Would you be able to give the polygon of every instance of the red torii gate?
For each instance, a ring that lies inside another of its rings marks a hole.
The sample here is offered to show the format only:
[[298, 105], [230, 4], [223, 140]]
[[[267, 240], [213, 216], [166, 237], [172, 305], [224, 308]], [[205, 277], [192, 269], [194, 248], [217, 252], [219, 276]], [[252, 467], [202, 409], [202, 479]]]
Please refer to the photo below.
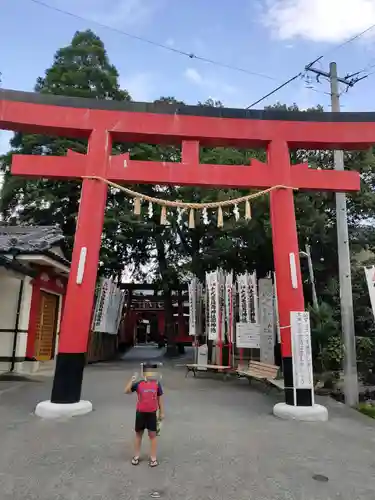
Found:
[[[290, 165], [289, 148], [322, 149], [365, 149], [375, 142], [375, 115], [368, 113], [307, 113], [239, 110], [91, 100], [0, 90], [0, 128], [32, 133], [40, 133], [88, 139], [88, 151], [86, 155], [71, 153], [64, 157], [13, 155], [12, 174], [33, 177], [68, 179], [83, 179], [80, 205], [67, 293], [61, 327], [58, 355], [50, 405], [63, 406], [72, 413], [89, 411], [91, 404], [80, 406], [81, 389], [98, 263], [108, 184], [87, 177], [95, 176], [119, 183], [144, 183], [253, 188], [268, 188], [276, 185], [289, 186], [272, 191], [270, 195], [271, 217], [285, 387], [285, 400], [288, 406], [313, 406], [313, 389], [294, 389], [290, 323], [290, 311], [304, 311], [304, 300], [301, 278], [293, 194], [292, 188], [348, 192], [360, 190], [359, 173], [347, 171], [342, 172], [310, 169], [307, 165]], [[111, 156], [112, 141], [176, 144], [182, 144], [182, 164], [130, 160], [129, 155]], [[255, 160], [248, 166], [210, 165], [199, 163], [199, 145], [214, 146], [263, 147], [267, 149], [267, 165]]]

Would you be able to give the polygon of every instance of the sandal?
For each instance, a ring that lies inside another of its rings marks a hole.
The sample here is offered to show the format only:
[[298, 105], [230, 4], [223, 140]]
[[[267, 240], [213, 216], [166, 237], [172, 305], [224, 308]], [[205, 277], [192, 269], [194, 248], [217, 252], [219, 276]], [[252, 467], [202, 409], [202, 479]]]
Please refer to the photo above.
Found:
[[157, 460], [158, 459], [150, 459], [149, 462], [149, 466], [153, 468], [153, 467], [157, 467], [159, 464]]
[[139, 457], [133, 457], [131, 462], [132, 464], [132, 465], [136, 466], [138, 465], [140, 461]]

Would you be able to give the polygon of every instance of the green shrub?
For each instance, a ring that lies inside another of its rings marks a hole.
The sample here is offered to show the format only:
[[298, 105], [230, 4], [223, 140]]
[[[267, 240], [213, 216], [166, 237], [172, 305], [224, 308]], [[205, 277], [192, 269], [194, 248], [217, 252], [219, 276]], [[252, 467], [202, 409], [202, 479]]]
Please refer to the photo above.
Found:
[[356, 342], [356, 350], [358, 367], [358, 371], [361, 378], [364, 382], [370, 382], [373, 377], [373, 371], [375, 356], [375, 344], [372, 338], [366, 337], [357, 337]]
[[375, 419], [375, 406], [369, 403], [360, 403], [358, 407], [358, 411], [365, 415], [366, 415], [374, 419]]

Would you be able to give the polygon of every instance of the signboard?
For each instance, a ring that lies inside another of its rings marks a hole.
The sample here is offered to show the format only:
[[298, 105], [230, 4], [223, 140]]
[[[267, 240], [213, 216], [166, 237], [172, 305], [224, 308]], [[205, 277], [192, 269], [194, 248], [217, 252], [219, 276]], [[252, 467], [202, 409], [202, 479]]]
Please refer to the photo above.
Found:
[[248, 323], [240, 322], [236, 324], [236, 347], [241, 348], [251, 348], [260, 349], [260, 325], [253, 323]]
[[370, 266], [372, 267], [365, 267], [364, 269], [368, 288], [370, 299], [371, 304], [374, 317], [375, 319], [375, 266]]
[[198, 365], [197, 369], [202, 371], [206, 371], [207, 370], [208, 360], [208, 347], [206, 344], [198, 347], [197, 358], [197, 365]]
[[147, 299], [143, 299], [145, 300], [133, 300], [131, 305], [132, 309], [137, 310], [163, 310], [164, 308], [164, 302], [162, 301], [151, 301]]
[[260, 335], [260, 361], [272, 365], [275, 363], [274, 354], [274, 299], [272, 280], [269, 278], [259, 279], [259, 302], [260, 324], [261, 328]]
[[291, 312], [291, 330], [292, 350], [293, 364], [294, 386], [295, 389], [313, 389], [312, 351], [311, 346], [310, 321], [309, 313], [307, 312]]

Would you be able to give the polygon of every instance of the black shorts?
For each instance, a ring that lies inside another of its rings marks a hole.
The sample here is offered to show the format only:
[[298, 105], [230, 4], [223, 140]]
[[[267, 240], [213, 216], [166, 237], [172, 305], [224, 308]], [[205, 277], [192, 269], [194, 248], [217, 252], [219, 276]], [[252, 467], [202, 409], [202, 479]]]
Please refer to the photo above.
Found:
[[135, 423], [135, 432], [141, 432], [147, 429], [150, 432], [156, 432], [157, 430], [157, 413], [155, 412], [138, 412], [137, 410], [136, 414]]

